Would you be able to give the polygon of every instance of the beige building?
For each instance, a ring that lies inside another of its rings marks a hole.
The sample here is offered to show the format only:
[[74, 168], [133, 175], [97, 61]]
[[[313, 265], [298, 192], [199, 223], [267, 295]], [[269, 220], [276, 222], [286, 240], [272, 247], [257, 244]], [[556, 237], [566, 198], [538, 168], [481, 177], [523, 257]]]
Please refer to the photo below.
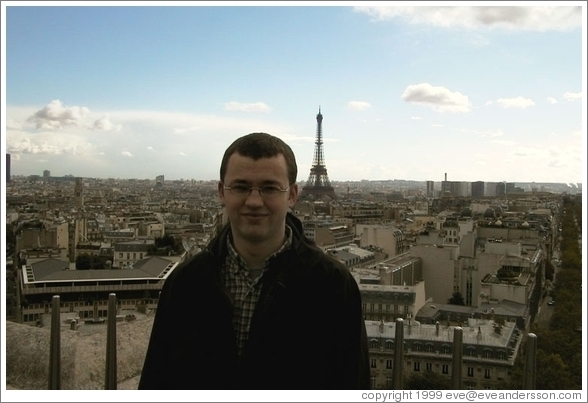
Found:
[[385, 321], [388, 322], [396, 320], [398, 318], [406, 319], [415, 317], [417, 313], [425, 304], [425, 297], [424, 282], [419, 282], [414, 285], [408, 286], [385, 285], [379, 284], [366, 284], [360, 282], [359, 287], [362, 298], [362, 306], [365, 320]]
[[372, 224], [358, 224], [355, 225], [355, 235], [359, 238], [361, 247], [377, 246], [390, 257], [396, 256], [404, 252], [406, 248], [405, 245], [403, 232], [395, 226]]

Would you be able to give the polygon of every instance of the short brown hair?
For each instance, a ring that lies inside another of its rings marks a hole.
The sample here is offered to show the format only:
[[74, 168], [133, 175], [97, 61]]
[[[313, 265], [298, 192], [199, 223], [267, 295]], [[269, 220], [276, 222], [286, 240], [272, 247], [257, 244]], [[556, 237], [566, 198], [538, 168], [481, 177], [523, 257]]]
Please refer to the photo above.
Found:
[[284, 141], [279, 138], [266, 133], [256, 132], [241, 137], [235, 140], [226, 150], [221, 163], [220, 172], [220, 180], [223, 181], [226, 173], [228, 161], [232, 154], [237, 153], [242, 156], [251, 158], [255, 160], [262, 158], [270, 158], [282, 154], [285, 159], [287, 167], [289, 184], [291, 185], [296, 182], [297, 172], [297, 166], [295, 157], [291, 148]]

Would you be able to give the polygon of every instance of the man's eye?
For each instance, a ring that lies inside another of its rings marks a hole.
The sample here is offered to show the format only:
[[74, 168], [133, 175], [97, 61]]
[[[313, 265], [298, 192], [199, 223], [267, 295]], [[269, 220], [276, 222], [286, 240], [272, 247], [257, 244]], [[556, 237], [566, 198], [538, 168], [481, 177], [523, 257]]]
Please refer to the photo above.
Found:
[[248, 193], [249, 191], [249, 187], [245, 185], [241, 185], [237, 184], [230, 187], [233, 192], [238, 193]]
[[280, 188], [276, 186], [266, 186], [262, 188], [262, 192], [266, 194], [274, 194], [280, 192]]

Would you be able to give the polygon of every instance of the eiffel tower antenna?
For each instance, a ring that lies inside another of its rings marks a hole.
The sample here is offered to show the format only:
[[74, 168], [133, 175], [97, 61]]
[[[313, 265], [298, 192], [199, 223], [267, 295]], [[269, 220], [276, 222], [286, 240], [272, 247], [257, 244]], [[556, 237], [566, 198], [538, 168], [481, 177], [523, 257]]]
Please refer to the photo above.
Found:
[[330, 183], [327, 172], [324, 160], [322, 133], [322, 124], [323, 116], [319, 105], [319, 111], [316, 117], [317, 123], [317, 127], [313, 162], [308, 180], [301, 192], [299, 198], [304, 199], [311, 198], [316, 200], [321, 199], [327, 196], [333, 199], [337, 198], [334, 190]]

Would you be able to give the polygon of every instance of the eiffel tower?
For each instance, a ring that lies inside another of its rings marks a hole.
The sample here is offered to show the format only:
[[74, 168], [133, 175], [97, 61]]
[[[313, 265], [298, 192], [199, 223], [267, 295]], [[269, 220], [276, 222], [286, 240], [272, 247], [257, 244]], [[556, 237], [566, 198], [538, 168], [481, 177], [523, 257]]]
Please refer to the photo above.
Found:
[[337, 198], [334, 189], [331, 185], [327, 174], [327, 170], [324, 161], [322, 134], [322, 122], [323, 118], [319, 105], [319, 111], [316, 117], [317, 123], [317, 128], [313, 163], [310, 172], [308, 179], [299, 196], [300, 199], [312, 199], [317, 200], [322, 199], [327, 196], [334, 200]]

